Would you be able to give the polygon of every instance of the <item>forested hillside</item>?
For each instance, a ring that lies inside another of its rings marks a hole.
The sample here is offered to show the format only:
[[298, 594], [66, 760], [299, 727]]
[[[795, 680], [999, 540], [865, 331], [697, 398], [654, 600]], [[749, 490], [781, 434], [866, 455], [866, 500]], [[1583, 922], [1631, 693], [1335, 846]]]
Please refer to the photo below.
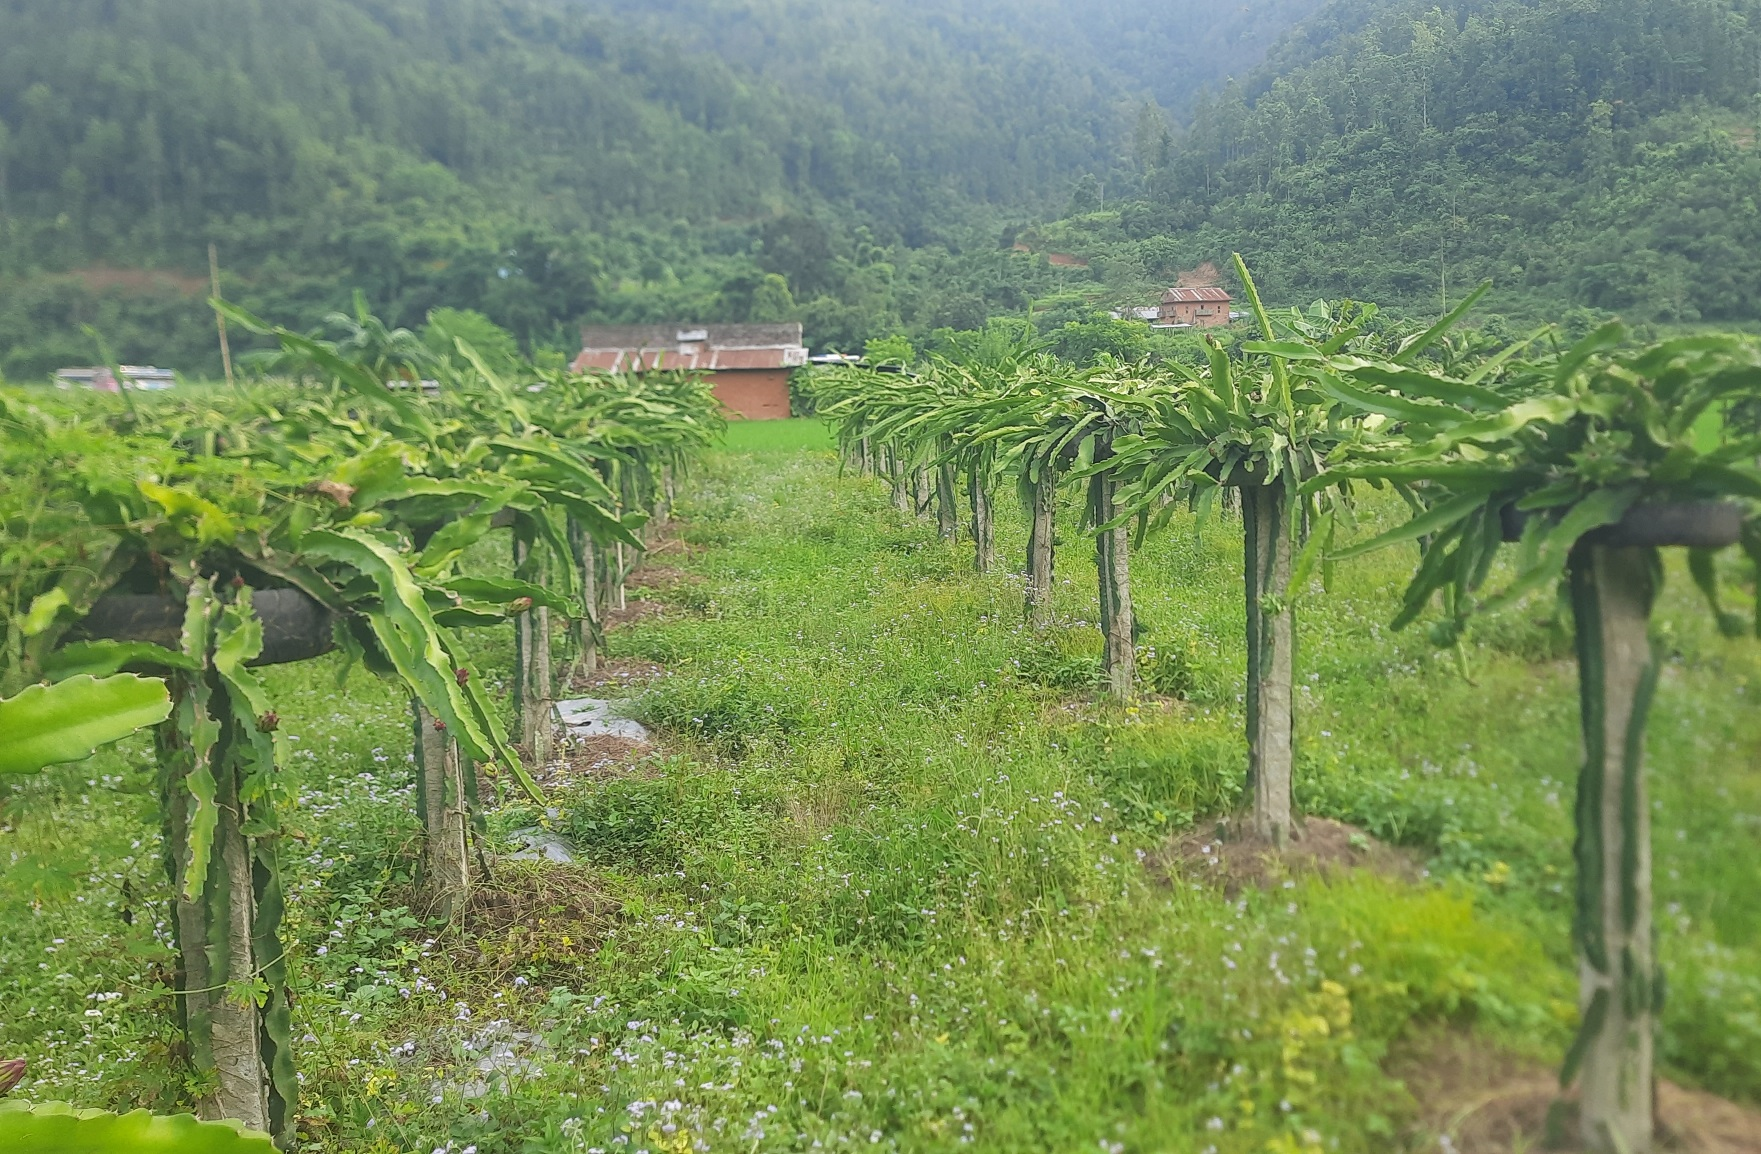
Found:
[[1151, 9], [1133, 0], [1101, 0], [1081, 5], [1065, 0], [850, 0], [805, 4], [774, 0], [578, 0], [655, 34], [677, 38], [841, 111], [855, 132], [882, 145], [909, 172], [933, 175], [990, 204], [1019, 205], [1061, 194], [1078, 172], [1129, 178], [1130, 131], [1146, 98], [1182, 120], [1202, 92], [1255, 70], [1281, 36], [1324, 0], [1270, 0], [1220, 5], [1197, 0], [1176, 0]]
[[[963, 324], [1021, 306], [1043, 278], [1032, 261], [991, 255], [1000, 211], [1022, 219], [1060, 204], [1079, 175], [1119, 169], [1147, 86], [1109, 65], [1093, 44], [1066, 60], [1073, 15], [1048, 0], [1013, 20], [1008, 4], [894, 7], [835, 0], [788, 9], [776, 4], [639, 6], [547, 0], [297, 0], [282, 4], [178, 0], [81, 0], [54, 6], [7, 0], [0, 17], [0, 366], [22, 376], [95, 355], [80, 325], [102, 329], [123, 357], [214, 369], [203, 306], [206, 244], [219, 245], [230, 295], [308, 325], [361, 289], [396, 321], [416, 325], [435, 304], [482, 309], [532, 344], [564, 345], [579, 319], [806, 318], [822, 341], [859, 342], [869, 329]], [[1285, 0], [1250, 14], [1198, 19], [1214, 52], [1158, 75], [1180, 75], [1180, 97], [1258, 58], [1274, 38], [1268, 22], [1289, 19], [1315, 0]]]
[[[971, 327], [1030, 307], [1049, 325], [1150, 299], [1181, 270], [1243, 250], [1276, 300], [1353, 295], [1411, 312], [1433, 311], [1486, 276], [1499, 284], [1491, 308], [1514, 318], [1618, 312], [1640, 321], [1736, 323], [1761, 319], [1760, 182], [1761, 0], [1276, 0], [1149, 12], [1120, 0], [806, 0], [140, 0], [0, 1], [0, 370], [22, 379], [97, 355], [82, 325], [101, 331], [120, 357], [212, 373], [219, 368], [205, 305], [207, 244], [218, 245], [227, 295], [307, 327], [360, 290], [392, 321], [417, 326], [435, 306], [481, 309], [535, 350], [561, 355], [578, 321], [803, 319], [816, 346], [856, 347], [871, 336]], [[1053, 268], [1045, 256], [1062, 251], [1088, 264]]]
[[1278, 48], [1264, 70], [1197, 109], [1190, 132], [1168, 132], [1157, 144], [1145, 195], [1115, 212], [1087, 213], [1046, 231], [1044, 243], [1067, 246], [1093, 258], [1096, 275], [1116, 296], [1140, 292], [1186, 265], [1238, 247], [1249, 255], [1275, 297], [1352, 296], [1433, 311], [1484, 277], [1498, 282], [1493, 307], [1510, 314], [1555, 315], [1573, 307], [1618, 312], [1643, 322], [1761, 321], [1760, 157], [1755, 148], [1761, 94], [1761, 5], [1751, 0], [1468, 0], [1446, 5], [1339, 0]]
[[[68, 319], [95, 319], [143, 356], [190, 358], [188, 279], [114, 275], [112, 269], [201, 273], [208, 241], [217, 241], [247, 300], [310, 321], [358, 287], [400, 320], [417, 320], [435, 302], [484, 308], [529, 339], [547, 339], [596, 304], [602, 274], [632, 260], [666, 262], [682, 242], [691, 261], [723, 244], [716, 222], [758, 219], [793, 201], [818, 198], [881, 221], [936, 227], [938, 207], [910, 199], [907, 181], [810, 104], [749, 83], [710, 56], [680, 67], [679, 52], [619, 35], [617, 27], [564, 6], [527, 0], [299, 0], [274, 4], [208, 0], [79, 1], [51, 6], [17, 0], [0, 9], [0, 157], [5, 157], [5, 225], [0, 245], [9, 284], [3, 324], [9, 367], [69, 359]], [[155, 352], [141, 325], [176, 331], [171, 349]]]

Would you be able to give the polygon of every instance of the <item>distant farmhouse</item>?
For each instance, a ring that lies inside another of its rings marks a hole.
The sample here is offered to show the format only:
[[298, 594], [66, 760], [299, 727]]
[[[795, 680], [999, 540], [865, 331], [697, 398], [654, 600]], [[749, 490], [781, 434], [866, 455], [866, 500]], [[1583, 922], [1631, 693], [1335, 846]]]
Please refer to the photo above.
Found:
[[[56, 372], [56, 381], [63, 388], [78, 386], [104, 392], [120, 392], [120, 387], [116, 375], [108, 366], [64, 368]], [[132, 389], [145, 390], [162, 390], [174, 387], [176, 380], [174, 371], [150, 366], [123, 365], [119, 367], [123, 384]]]
[[711, 381], [717, 397], [729, 414], [748, 419], [778, 419], [790, 416], [789, 378], [793, 370], [808, 364], [808, 350], [803, 341], [803, 326], [798, 323], [718, 325], [587, 326], [582, 329], [583, 349], [572, 365], [575, 371], [637, 372], [678, 370], [702, 372]]
[[1215, 287], [1176, 287], [1168, 290], [1158, 307], [1156, 323], [1157, 327], [1201, 328], [1220, 327], [1230, 324], [1232, 296], [1223, 289]]

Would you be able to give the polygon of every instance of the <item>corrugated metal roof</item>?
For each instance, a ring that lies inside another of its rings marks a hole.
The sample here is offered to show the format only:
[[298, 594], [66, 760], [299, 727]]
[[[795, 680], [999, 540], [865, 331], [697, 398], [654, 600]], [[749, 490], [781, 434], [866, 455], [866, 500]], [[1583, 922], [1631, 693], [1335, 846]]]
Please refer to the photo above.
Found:
[[1201, 302], [1227, 303], [1233, 300], [1230, 294], [1221, 288], [1211, 287], [1192, 288], [1184, 287], [1170, 288], [1161, 300], [1165, 304]]
[[572, 365], [576, 371], [638, 372], [659, 369], [707, 371], [795, 368], [807, 364], [808, 355], [801, 324], [588, 326], [583, 329], [583, 350]]
[[800, 346], [803, 342], [803, 326], [797, 323], [739, 324], [706, 325], [693, 324], [585, 326], [582, 330], [583, 348], [662, 348], [694, 343], [722, 348], [747, 347]]

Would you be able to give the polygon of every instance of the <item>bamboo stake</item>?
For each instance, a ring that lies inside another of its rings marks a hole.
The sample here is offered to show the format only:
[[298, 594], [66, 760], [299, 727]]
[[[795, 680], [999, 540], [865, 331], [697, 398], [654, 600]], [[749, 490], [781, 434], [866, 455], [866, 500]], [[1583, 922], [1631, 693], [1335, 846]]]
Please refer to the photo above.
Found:
[[[229, 387], [233, 387], [235, 383], [226, 322], [224, 315], [216, 308], [216, 317], [220, 349], [222, 356], [226, 382]], [[216, 244], [210, 243], [208, 250], [210, 267], [212, 296], [217, 300], [221, 298], [220, 279]]]

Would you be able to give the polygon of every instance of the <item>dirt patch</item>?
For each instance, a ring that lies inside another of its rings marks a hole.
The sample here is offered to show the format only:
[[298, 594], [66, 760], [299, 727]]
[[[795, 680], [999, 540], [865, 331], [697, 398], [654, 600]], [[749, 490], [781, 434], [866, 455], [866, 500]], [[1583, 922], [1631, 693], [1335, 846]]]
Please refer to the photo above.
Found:
[[1090, 263], [1088, 259], [1075, 254], [1063, 253], [1048, 253], [1047, 258], [1048, 263], [1054, 267], [1077, 268], [1088, 268]]
[[569, 739], [560, 746], [557, 758], [533, 774], [535, 781], [546, 790], [558, 789], [582, 781], [600, 781], [623, 774], [636, 764], [656, 751], [652, 743], [612, 735]]
[[1747, 150], [1755, 147], [1757, 140], [1757, 130], [1751, 125], [1737, 125], [1730, 130], [1731, 139], [1739, 148]]
[[598, 669], [591, 675], [574, 675], [569, 684], [570, 690], [592, 691], [635, 686], [643, 686], [668, 674], [666, 668], [654, 662], [628, 658], [619, 658], [601, 662]]
[[[1547, 1150], [1582, 1151], [1576, 1140], [1578, 1119], [1574, 1100], [1561, 1099], [1556, 1074], [1541, 1064], [1496, 1049], [1458, 1031], [1437, 1031], [1403, 1043], [1389, 1061], [1388, 1072], [1404, 1081], [1420, 1108], [1420, 1121], [1410, 1136], [1410, 1148], [1454, 1150], [1458, 1154], [1518, 1154]], [[1658, 1149], [1682, 1154], [1761, 1154], [1761, 1112], [1665, 1081], [1658, 1089], [1658, 1114], [1663, 1132]]]
[[1195, 268], [1179, 272], [1175, 287], [1221, 287], [1221, 271], [1214, 262], [1206, 261]]
[[630, 625], [663, 617], [666, 613], [666, 606], [660, 602], [639, 598], [626, 598], [625, 608], [608, 610], [605, 615], [603, 625], [606, 630], [625, 627]]
[[1294, 839], [1281, 855], [1266, 843], [1242, 834], [1235, 821], [1206, 825], [1179, 837], [1149, 858], [1153, 868], [1171, 878], [1220, 884], [1231, 896], [1247, 887], [1268, 888], [1297, 874], [1321, 874], [1364, 869], [1405, 880], [1419, 880], [1423, 868], [1415, 853], [1386, 845], [1355, 827], [1323, 817], [1300, 820]]
[[683, 536], [688, 526], [675, 519], [663, 531], [647, 542], [646, 556], [662, 555], [688, 556], [697, 551]]
[[632, 573], [627, 579], [628, 588], [657, 592], [666, 592], [685, 586], [698, 584], [702, 579], [696, 575], [664, 565], [645, 565]]
[[474, 891], [457, 927], [449, 934], [448, 952], [456, 966], [486, 972], [493, 982], [517, 972], [574, 970], [590, 961], [618, 920], [622, 905], [602, 888], [592, 870], [582, 866], [542, 862], [499, 862]]

